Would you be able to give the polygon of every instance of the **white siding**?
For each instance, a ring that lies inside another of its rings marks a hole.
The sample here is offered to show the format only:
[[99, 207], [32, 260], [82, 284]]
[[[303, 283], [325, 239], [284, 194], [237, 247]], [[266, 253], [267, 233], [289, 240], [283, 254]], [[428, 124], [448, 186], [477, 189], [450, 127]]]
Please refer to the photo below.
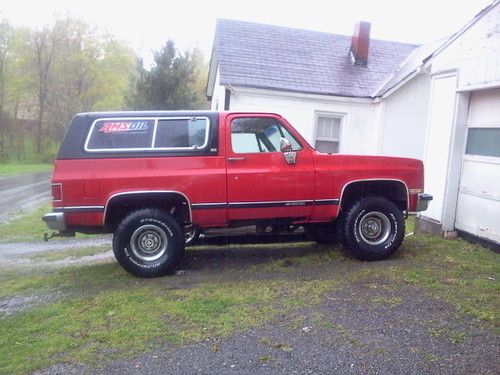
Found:
[[377, 138], [373, 138], [373, 128], [376, 124], [375, 110], [378, 104], [373, 104], [369, 101], [313, 95], [287, 93], [268, 90], [249, 89], [234, 87], [235, 91], [231, 96], [230, 111], [272, 112], [278, 113], [287, 119], [301, 134], [310, 144], [314, 144], [315, 134], [315, 123], [317, 113], [343, 115], [341, 135], [341, 152], [353, 154], [375, 154], [377, 150]]
[[432, 83], [432, 88], [427, 137], [427, 142], [424, 162], [425, 164], [425, 176], [426, 192], [431, 194], [434, 198], [429, 207], [423, 214], [423, 215], [432, 219], [438, 222], [442, 222], [442, 216], [444, 205], [444, 195], [446, 187], [449, 158], [450, 146], [453, 129], [453, 125], [456, 90], [456, 75], [451, 76], [435, 77]]
[[477, 88], [481, 85], [495, 83], [500, 84], [500, 6], [498, 3], [491, 11], [480, 19], [453, 42], [431, 60], [432, 73], [442, 72], [446, 70], [459, 69], [459, 81], [458, 85], [460, 89]]
[[216, 78], [215, 80], [214, 89], [211, 102], [211, 110], [216, 111], [223, 111], [224, 109], [225, 95], [225, 87], [220, 85], [220, 79], [219, 68], [217, 68]]
[[384, 102], [384, 108], [381, 118], [380, 143], [379, 149], [381, 155], [410, 157], [423, 160], [424, 154], [426, 129], [431, 83], [431, 79], [426, 75], [419, 75], [387, 98]]

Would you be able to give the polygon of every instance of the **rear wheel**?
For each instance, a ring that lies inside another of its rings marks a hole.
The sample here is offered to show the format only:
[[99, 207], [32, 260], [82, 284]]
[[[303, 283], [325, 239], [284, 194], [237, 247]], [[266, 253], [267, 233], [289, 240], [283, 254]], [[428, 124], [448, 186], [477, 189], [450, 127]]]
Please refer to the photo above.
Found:
[[120, 223], [113, 236], [113, 249], [116, 259], [123, 268], [132, 274], [141, 277], [155, 277], [165, 275], [172, 271], [179, 261], [183, 253], [185, 244], [184, 232], [172, 216], [158, 209], [141, 209], [130, 214]]
[[336, 225], [334, 221], [329, 223], [317, 223], [304, 225], [304, 229], [309, 238], [314, 241], [320, 244], [331, 244], [337, 242], [336, 229]]
[[394, 253], [400, 246], [404, 237], [405, 227], [402, 210], [391, 201], [382, 197], [363, 197], [354, 202], [346, 211], [342, 221], [339, 224], [339, 230], [345, 246], [350, 253], [357, 259], [370, 261], [386, 259]]

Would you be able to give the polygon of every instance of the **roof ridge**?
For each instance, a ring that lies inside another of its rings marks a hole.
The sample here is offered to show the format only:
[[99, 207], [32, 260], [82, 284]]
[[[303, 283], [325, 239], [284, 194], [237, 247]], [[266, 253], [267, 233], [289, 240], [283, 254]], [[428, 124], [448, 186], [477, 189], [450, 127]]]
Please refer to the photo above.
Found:
[[[217, 27], [220, 22], [228, 22], [236, 24], [237, 23], [258, 26], [277, 28], [287, 30], [291, 30], [312, 33], [338, 37], [342, 37], [350, 39], [353, 35], [348, 35], [328, 32], [287, 26], [256, 22], [252, 21], [240, 20], [224, 18], [217, 18], [216, 21]], [[397, 44], [402, 45], [418, 47], [423, 44], [409, 43], [390, 40], [374, 38], [370, 38], [370, 42], [376, 41], [377, 42], [384, 42]]]

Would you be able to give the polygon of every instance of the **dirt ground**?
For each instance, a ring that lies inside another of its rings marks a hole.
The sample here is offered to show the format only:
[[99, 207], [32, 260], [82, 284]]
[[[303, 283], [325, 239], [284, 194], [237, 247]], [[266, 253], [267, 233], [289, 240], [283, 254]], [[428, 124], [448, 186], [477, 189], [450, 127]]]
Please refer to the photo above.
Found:
[[[412, 284], [395, 282], [374, 272], [370, 263], [359, 262], [311, 243], [297, 248], [293, 246], [294, 241], [307, 241], [301, 233], [290, 236], [273, 238], [274, 244], [263, 246], [258, 243], [269, 242], [269, 238], [253, 237], [250, 245], [245, 238], [209, 239], [199, 247], [188, 250], [179, 270], [161, 281], [165, 288], [188, 288], [208, 282], [237, 283], [243, 279], [263, 281], [284, 280], [338, 280], [339, 286], [322, 294], [320, 302], [285, 310], [269, 322], [224, 336], [206, 337], [199, 341], [182, 345], [163, 343], [150, 350], [138, 351], [133, 355], [88, 363], [62, 361], [34, 373], [41, 374], [300, 374], [500, 374], [500, 341], [498, 333], [488, 323], [470, 316], [458, 313], [457, 307]], [[76, 258], [66, 258], [51, 260], [29, 257], [48, 251], [45, 245], [18, 244], [14, 245], [2, 244], [0, 248], [0, 265], [26, 268], [38, 261], [42, 267], [72, 267], [87, 264], [115, 262], [110, 250]], [[66, 298], [65, 292], [55, 290], [44, 294], [22, 295], [0, 299], [0, 311], [5, 315], [12, 315], [24, 310]], [[105, 247], [110, 241], [106, 238], [64, 242], [57, 244], [56, 251], [99, 244]], [[385, 262], [378, 262], [377, 267], [396, 269], [409, 261], [404, 256], [397, 256]], [[366, 269], [371, 272], [369, 278], [352, 279], [348, 284], [340, 281]], [[305, 261], [312, 252], [325, 252], [324, 260]], [[228, 249], [227, 241], [234, 244]]]

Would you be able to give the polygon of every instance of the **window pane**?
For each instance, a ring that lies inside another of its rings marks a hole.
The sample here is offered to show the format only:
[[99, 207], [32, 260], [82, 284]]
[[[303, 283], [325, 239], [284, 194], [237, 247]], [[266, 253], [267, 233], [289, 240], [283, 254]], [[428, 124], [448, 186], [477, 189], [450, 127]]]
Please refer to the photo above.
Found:
[[147, 148], [151, 147], [154, 125], [154, 120], [98, 120], [94, 126], [87, 147], [90, 150], [114, 149]]
[[468, 133], [467, 143], [466, 150], [466, 154], [480, 155], [487, 156], [500, 157], [500, 128], [469, 128]]
[[316, 137], [319, 138], [324, 139], [339, 140], [340, 134], [341, 118], [337, 117], [318, 116]]
[[165, 119], [157, 121], [158, 123], [154, 148], [200, 148], [206, 146], [207, 136], [206, 130], [208, 125], [206, 119]]
[[338, 153], [339, 151], [339, 142], [325, 141], [316, 141], [316, 145], [315, 147], [317, 151], [325, 153]]
[[281, 128], [286, 139], [290, 140], [292, 147], [292, 151], [297, 151], [302, 150], [302, 147], [295, 138], [290, 134], [286, 128], [282, 127]]
[[276, 119], [267, 117], [261, 118], [239, 118], [232, 121], [231, 128], [232, 148], [234, 152], [239, 153], [262, 152], [280, 152], [280, 138], [285, 137], [291, 141], [293, 150], [300, 150], [301, 146], [297, 141]]
[[256, 138], [254, 134], [236, 134], [232, 133], [231, 138], [234, 152], [243, 153], [256, 153], [261, 152]]

